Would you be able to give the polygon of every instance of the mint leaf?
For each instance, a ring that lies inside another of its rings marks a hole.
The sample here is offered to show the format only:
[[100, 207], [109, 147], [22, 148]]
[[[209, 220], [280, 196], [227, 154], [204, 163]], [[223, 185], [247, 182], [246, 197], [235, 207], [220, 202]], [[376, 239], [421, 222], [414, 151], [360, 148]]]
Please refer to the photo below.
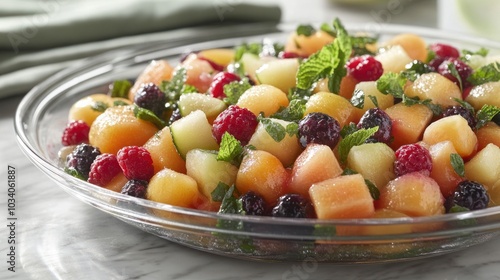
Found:
[[343, 127], [340, 132], [341, 137], [344, 138], [349, 135], [357, 131], [358, 129], [356, 125], [356, 124], [351, 122]]
[[365, 94], [363, 90], [357, 89], [356, 89], [353, 94], [353, 95], [350, 100], [351, 104], [355, 107], [361, 109], [365, 108], [364, 107]]
[[366, 47], [369, 45], [377, 43], [378, 39], [378, 37], [363, 36], [351, 36], [350, 38], [352, 45], [352, 50], [353, 56], [359, 56], [367, 54], [373, 55], [374, 53]]
[[450, 208], [449, 213], [453, 213], [466, 212], [470, 211], [470, 209], [454, 204], [456, 205], [454, 205]]
[[260, 118], [260, 121], [264, 127], [267, 133], [272, 137], [274, 141], [278, 142], [282, 141], [285, 137], [287, 132], [285, 127], [279, 123], [275, 122], [268, 118]]
[[172, 103], [179, 100], [180, 96], [183, 92], [183, 89], [185, 85], [185, 83], [187, 79], [186, 73], [186, 69], [184, 68], [180, 68], [175, 71], [175, 72], [172, 78], [168, 81], [163, 81], [160, 85], [160, 90], [164, 92], [167, 96], [167, 100]]
[[185, 84], [182, 88], [181, 90], [181, 94], [192, 93], [198, 93], [198, 89], [195, 87], [191, 85]]
[[356, 172], [356, 171], [352, 169], [347, 168], [345, 169], [344, 169], [342, 174], [340, 175], [351, 175], [358, 174], [358, 172]]
[[322, 31], [326, 33], [327, 33], [333, 37], [337, 36], [335, 31], [329, 24], [325, 23], [323, 23], [322, 25], [321, 23], [320, 30]]
[[306, 100], [302, 99], [292, 99], [289, 104], [288, 107], [281, 108], [278, 112], [270, 116], [272, 118], [280, 119], [288, 121], [298, 121], [303, 118], [306, 107], [305, 108]]
[[471, 55], [478, 55], [484, 57], [488, 56], [489, 50], [483, 47], [482, 46], [479, 50], [475, 51], [465, 50], [467, 49], [462, 50], [463, 57], [462, 55], [461, 60], [466, 61], [468, 61]]
[[450, 73], [459, 83], [459, 87], [462, 92], [463, 90], [463, 82], [461, 77], [456, 68], [455, 64], [451, 63], [448, 63], [447, 67], [450, 72]]
[[164, 121], [159, 118], [151, 111], [141, 107], [135, 105], [133, 111], [136, 118], [153, 123], [158, 129], [161, 129], [166, 126], [166, 125], [165, 121]]
[[367, 179], [365, 179], [365, 183], [367, 186], [371, 195], [374, 200], [378, 200], [380, 196], [380, 192], [376, 185], [369, 180]]
[[347, 71], [344, 66], [351, 54], [352, 47], [350, 42], [350, 38], [346, 31], [338, 19], [335, 19], [333, 24], [336, 31], [336, 38], [333, 43], [326, 45], [320, 50], [312, 55], [300, 65], [297, 74], [297, 88], [304, 90], [310, 90], [314, 83], [323, 78], [329, 77], [329, 89], [331, 92], [338, 93], [341, 79], [346, 75]]
[[418, 104], [419, 104], [423, 105], [427, 107], [432, 111], [435, 116], [438, 116], [442, 114], [442, 107], [437, 104], [432, 103], [432, 99], [419, 100], [421, 99], [417, 96], [413, 97], [409, 97], [403, 94], [402, 99], [402, 103], [407, 106], [412, 106]]
[[290, 122], [285, 128], [286, 133], [291, 137], [291, 136], [298, 135], [299, 127], [299, 125], [298, 124], [294, 122]]
[[476, 115], [477, 121], [476, 129], [478, 129], [482, 127], [492, 120], [496, 115], [500, 113], [500, 108], [496, 106], [486, 104], [478, 111]]
[[128, 93], [132, 86], [131, 82], [127, 80], [118, 80], [113, 82], [110, 86], [109, 90], [109, 94], [111, 97], [128, 98]]
[[64, 172], [72, 176], [81, 180], [87, 181], [87, 178], [77, 170], [76, 169], [71, 167], [72, 168], [65, 167], [64, 170]]
[[450, 161], [452, 166], [454, 170], [459, 176], [464, 177], [465, 175], [465, 169], [464, 162], [462, 158], [459, 154], [453, 153], [454, 154], [450, 154]]
[[313, 234], [314, 236], [323, 237], [335, 236], [336, 234], [336, 227], [331, 225], [325, 225], [317, 224], [319, 225], [315, 225], [314, 228]]
[[397, 98], [401, 98], [404, 94], [404, 85], [406, 84], [407, 80], [406, 78], [402, 76], [395, 73], [387, 73], [383, 75], [377, 80], [377, 88], [381, 93], [386, 94], [390, 94]]
[[241, 161], [242, 155], [244, 151], [243, 147], [239, 141], [232, 135], [227, 132], [225, 132], [222, 137], [219, 152], [218, 150], [217, 160], [223, 161], [234, 163], [238, 166]]
[[376, 107], [378, 108], [379, 106], [378, 100], [376, 96], [368, 95], [368, 97], [372, 102], [375, 106]]
[[93, 103], [92, 102], [91, 109], [98, 112], [104, 112], [109, 106], [105, 103], [101, 101], [97, 101]]
[[316, 29], [311, 25], [299, 25], [296, 30], [296, 32], [298, 35], [302, 35], [308, 37], [312, 35], [316, 32]]
[[262, 50], [262, 44], [258, 43], [244, 43], [240, 45], [235, 49], [235, 61], [240, 61], [243, 54], [248, 53], [253, 54], [258, 56]]
[[211, 193], [211, 197], [213, 201], [220, 202], [223, 200], [225, 195], [229, 189], [229, 186], [226, 184], [222, 182], [219, 182], [217, 186]]
[[360, 129], [348, 135], [340, 141], [338, 148], [339, 156], [342, 163], [346, 163], [348, 154], [352, 147], [364, 144], [366, 140], [372, 136], [377, 132], [379, 127], [378, 126], [366, 129]]
[[455, 101], [461, 106], [465, 108], [469, 111], [474, 115], [475, 115], [475, 110], [470, 103], [467, 102], [463, 100], [456, 98], [454, 98], [454, 102]]
[[489, 64], [482, 67], [473, 72], [468, 78], [467, 81], [468, 81], [474, 86], [475, 86], [489, 82], [500, 81], [500, 64], [499, 62], [495, 62], [490, 64]]
[[227, 104], [233, 105], [237, 103], [242, 94], [251, 87], [250, 83], [249, 83], [248, 79], [243, 79], [240, 81], [234, 81], [224, 85], [223, 90], [226, 96], [223, 101]]
[[130, 104], [122, 100], [114, 100], [113, 102], [113, 106], [125, 106], [130, 105]]

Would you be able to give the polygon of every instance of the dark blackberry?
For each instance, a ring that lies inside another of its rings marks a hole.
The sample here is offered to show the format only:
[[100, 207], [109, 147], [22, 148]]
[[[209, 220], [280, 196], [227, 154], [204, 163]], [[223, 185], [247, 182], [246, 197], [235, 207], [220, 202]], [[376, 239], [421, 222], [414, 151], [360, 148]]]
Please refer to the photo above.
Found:
[[243, 210], [245, 211], [246, 215], [262, 216], [265, 215], [266, 209], [266, 204], [263, 198], [255, 193], [251, 191], [242, 195], [239, 199], [241, 201]]
[[456, 105], [455, 106], [451, 106], [445, 109], [445, 110], [442, 115], [442, 117], [445, 117], [455, 115], [459, 115], [463, 117], [463, 118], [467, 120], [468, 124], [474, 131], [477, 123], [477, 120], [474, 114], [469, 110], [462, 106]]
[[66, 168], [70, 170], [74, 170], [86, 180], [88, 179], [89, 174], [91, 167], [92, 162], [94, 161], [97, 156], [101, 154], [100, 150], [96, 147], [94, 147], [88, 144], [81, 144], [76, 146], [74, 150], [67, 156], [66, 161]]
[[148, 182], [144, 180], [129, 180], [123, 187], [121, 191], [122, 194], [124, 194], [139, 198], [145, 198], [146, 193], [148, 185]]
[[300, 218], [312, 218], [312, 206], [308, 200], [298, 194], [287, 194], [280, 197], [276, 206], [272, 210], [272, 216], [277, 217]]
[[162, 92], [158, 86], [153, 83], [149, 83], [140, 87], [136, 93], [134, 97], [134, 103], [143, 108], [147, 109], [151, 111], [155, 114], [160, 117], [165, 109], [166, 99], [166, 95]]
[[363, 128], [366, 129], [378, 126], [378, 131], [372, 136], [367, 140], [367, 143], [380, 142], [388, 144], [391, 141], [392, 137], [391, 133], [392, 129], [392, 121], [388, 114], [382, 110], [378, 108], [371, 108], [364, 113], [356, 127], [359, 129]]
[[298, 133], [300, 144], [304, 147], [311, 143], [323, 144], [328, 146], [333, 149], [337, 144], [339, 140], [340, 136], [340, 126], [337, 120], [328, 115], [318, 112], [307, 114], [302, 120], [299, 121], [299, 131]]
[[470, 210], [475, 210], [484, 209], [488, 207], [489, 200], [489, 196], [484, 186], [478, 182], [466, 180], [459, 183], [453, 194], [448, 198], [445, 205], [447, 209], [445, 210], [449, 211], [452, 206], [457, 205], [466, 208]]
[[465, 88], [469, 86], [467, 79], [473, 71], [471, 67], [464, 62], [458, 59], [454, 58], [447, 58], [437, 67], [437, 72], [456, 84], [460, 85], [458, 79], [454, 76], [449, 68], [449, 64], [453, 64], [457, 71], [460, 78], [462, 84], [462, 88]]
[[500, 113], [498, 114], [497, 114], [493, 117], [492, 121], [496, 123], [496, 124], [500, 126]]

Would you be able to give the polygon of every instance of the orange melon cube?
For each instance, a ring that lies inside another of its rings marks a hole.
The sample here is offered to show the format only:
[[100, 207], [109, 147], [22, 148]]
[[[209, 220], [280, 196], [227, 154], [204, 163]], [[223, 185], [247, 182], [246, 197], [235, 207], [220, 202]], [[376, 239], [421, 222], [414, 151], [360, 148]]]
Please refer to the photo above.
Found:
[[443, 141], [430, 146], [428, 149], [431, 155], [432, 161], [432, 168], [430, 176], [432, 178], [439, 184], [441, 191], [444, 197], [447, 197], [453, 193], [457, 186], [463, 179], [457, 174], [452, 165], [450, 158], [451, 154], [457, 154], [457, 152], [453, 145], [450, 141]]
[[390, 147], [396, 150], [402, 145], [414, 143], [420, 141], [425, 129], [431, 122], [433, 115], [432, 111], [424, 105], [419, 104], [411, 106], [407, 106], [401, 103], [399, 103], [390, 107], [385, 110], [393, 122], [392, 130], [392, 134], [394, 138], [394, 141], [390, 143]]
[[173, 67], [165, 60], [153, 60], [141, 73], [137, 78], [135, 82], [131, 88], [128, 96], [129, 100], [133, 101], [135, 94], [143, 84], [152, 83], [157, 84], [155, 85], [160, 85], [162, 81], [171, 79], [173, 71]]
[[317, 215], [318, 219], [338, 219], [367, 218], [373, 216], [375, 210], [372, 197], [363, 177], [359, 174], [341, 176], [313, 184], [309, 190], [309, 194], [313, 205]]
[[181, 173], [186, 173], [186, 165], [185, 161], [179, 154], [173, 142], [172, 137], [170, 130], [170, 127], [165, 127], [160, 131], [153, 136], [144, 144], [144, 148], [146, 148], [150, 153], [153, 161], [154, 171], [156, 173], [165, 168], [168, 168]]
[[490, 143], [500, 147], [500, 126], [499, 126], [493, 122], [490, 122], [476, 131], [477, 141], [478, 139], [478, 145], [477, 150], [479, 151], [486, 147]]

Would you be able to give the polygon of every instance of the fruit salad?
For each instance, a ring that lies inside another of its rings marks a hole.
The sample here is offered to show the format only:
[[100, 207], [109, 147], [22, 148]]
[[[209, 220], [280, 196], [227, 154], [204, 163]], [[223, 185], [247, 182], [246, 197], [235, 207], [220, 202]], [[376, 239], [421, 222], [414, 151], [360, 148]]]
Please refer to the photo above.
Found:
[[61, 163], [67, 173], [104, 188], [142, 199], [183, 207], [232, 214], [310, 219], [365, 219], [432, 216], [461, 211], [473, 211], [500, 205], [500, 59], [490, 55], [486, 49], [462, 50], [445, 42], [427, 42], [416, 34], [401, 34], [383, 41], [367, 34], [349, 34], [337, 18], [333, 23], [320, 26], [301, 25], [283, 42], [275, 42], [265, 38], [260, 42], [249, 42], [231, 49], [210, 49], [186, 54], [175, 63], [164, 60], [153, 60], [135, 80], [117, 80], [110, 85], [109, 92], [92, 94], [77, 101], [69, 110], [68, 123], [62, 134]]

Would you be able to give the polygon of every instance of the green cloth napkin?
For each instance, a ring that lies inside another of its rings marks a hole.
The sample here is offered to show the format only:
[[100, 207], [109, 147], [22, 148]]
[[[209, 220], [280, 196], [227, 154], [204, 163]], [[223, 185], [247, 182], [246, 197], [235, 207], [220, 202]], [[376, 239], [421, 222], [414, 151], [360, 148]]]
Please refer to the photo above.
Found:
[[[1, 0], [0, 5], [0, 98], [25, 93], [41, 81], [81, 59], [107, 51], [154, 41], [165, 40], [172, 46], [190, 42], [242, 35], [258, 34], [268, 31], [280, 21], [281, 13], [279, 6], [271, 1], [213, 0], [122, 0], [118, 1], [96, 0]], [[257, 23], [250, 28], [248, 23]]]

